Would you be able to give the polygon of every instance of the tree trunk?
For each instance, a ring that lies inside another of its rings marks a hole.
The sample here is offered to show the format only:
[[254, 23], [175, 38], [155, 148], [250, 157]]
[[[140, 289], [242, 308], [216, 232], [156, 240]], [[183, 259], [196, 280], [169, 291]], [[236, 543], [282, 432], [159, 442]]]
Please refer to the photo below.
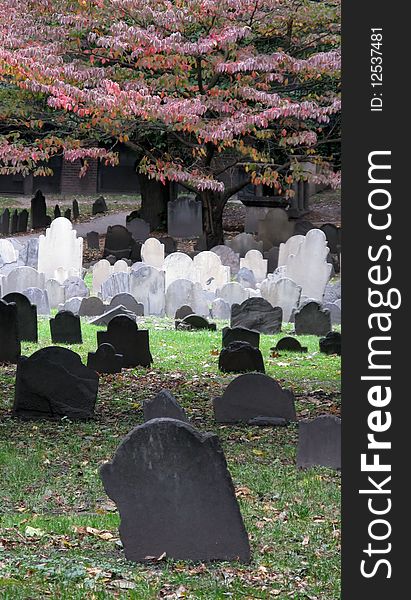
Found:
[[223, 225], [223, 213], [226, 202], [225, 196], [221, 193], [207, 190], [199, 193], [199, 198], [201, 199], [203, 207], [203, 229], [206, 239], [206, 245], [208, 250], [215, 246], [224, 244]]
[[138, 173], [142, 201], [140, 213], [141, 218], [148, 222], [152, 231], [159, 228], [166, 228], [167, 222], [167, 202], [171, 199], [170, 190], [170, 184], [168, 181], [165, 185], [159, 181], [149, 178], [145, 175]]

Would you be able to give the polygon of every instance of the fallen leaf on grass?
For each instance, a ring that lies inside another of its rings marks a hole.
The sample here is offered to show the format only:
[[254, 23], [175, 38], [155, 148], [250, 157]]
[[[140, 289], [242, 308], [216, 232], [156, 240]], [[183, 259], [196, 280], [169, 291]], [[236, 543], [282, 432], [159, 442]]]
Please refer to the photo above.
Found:
[[27, 526], [25, 530], [25, 536], [28, 537], [41, 537], [45, 535], [45, 533], [43, 530], [31, 527], [32, 526]]
[[127, 589], [134, 589], [136, 586], [136, 584], [132, 582], [124, 580], [114, 580], [109, 582], [108, 587], [112, 588]]

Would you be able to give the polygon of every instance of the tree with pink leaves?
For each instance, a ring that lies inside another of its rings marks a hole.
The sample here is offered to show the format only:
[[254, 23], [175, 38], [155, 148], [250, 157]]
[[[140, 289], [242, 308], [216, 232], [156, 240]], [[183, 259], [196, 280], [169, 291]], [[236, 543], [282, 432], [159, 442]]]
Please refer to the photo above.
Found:
[[84, 170], [90, 157], [116, 164], [116, 143], [124, 143], [137, 152], [140, 175], [163, 183], [176, 182], [202, 199], [207, 247], [223, 242], [222, 215], [227, 200], [249, 183], [271, 185], [274, 195], [291, 196], [293, 180], [309, 176], [300, 170], [301, 157], [314, 160], [320, 165], [311, 181], [339, 185], [338, 156], [340, 101], [340, 1], [290, 0], [134, 0], [0, 0], [0, 88], [10, 90], [41, 107], [35, 120], [36, 135], [25, 135], [24, 126], [11, 126], [12, 108], [0, 141], [0, 172], [27, 172], [42, 168], [47, 158], [58, 153], [70, 160], [83, 159]]

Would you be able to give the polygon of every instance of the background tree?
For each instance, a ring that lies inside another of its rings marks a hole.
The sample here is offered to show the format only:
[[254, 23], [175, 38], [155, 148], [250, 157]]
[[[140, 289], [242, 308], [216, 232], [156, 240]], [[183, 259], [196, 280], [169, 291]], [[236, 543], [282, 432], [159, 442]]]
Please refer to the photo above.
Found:
[[[290, 195], [293, 181], [306, 176], [292, 156], [314, 157], [323, 170], [313, 181], [339, 185], [339, 173], [334, 169], [339, 160], [340, 1], [290, 0], [42, 0], [36, 2], [6, 0], [1, 3], [0, 54], [0, 81], [24, 93], [30, 92], [61, 120], [61, 128], [48, 131], [41, 137], [28, 137], [19, 131], [6, 131], [0, 143], [0, 159], [4, 170], [31, 170], [49, 155], [62, 152], [67, 159], [96, 157], [115, 164], [115, 142], [125, 143], [137, 153], [139, 174], [163, 183], [175, 181], [201, 197], [208, 248], [223, 241], [222, 216], [226, 201], [248, 183], [270, 185], [275, 195]], [[63, 133], [67, 121], [76, 126]]]

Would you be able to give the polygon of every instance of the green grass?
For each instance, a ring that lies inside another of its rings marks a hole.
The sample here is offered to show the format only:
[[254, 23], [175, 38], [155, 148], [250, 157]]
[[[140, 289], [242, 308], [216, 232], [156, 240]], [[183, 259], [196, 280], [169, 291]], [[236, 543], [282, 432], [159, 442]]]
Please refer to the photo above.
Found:
[[[212, 398], [220, 394], [233, 377], [218, 372], [216, 351], [221, 347], [221, 332], [189, 332], [172, 330], [172, 320], [141, 317], [139, 327], [149, 327], [151, 349], [154, 361], [151, 369], [125, 369], [121, 375], [101, 377], [95, 420], [86, 423], [58, 422], [24, 422], [11, 418], [10, 409], [13, 401], [14, 367], [0, 367], [0, 598], [16, 600], [38, 598], [115, 598], [150, 599], [162, 598], [237, 599], [262, 598], [335, 600], [340, 597], [340, 479], [339, 474], [326, 469], [297, 470], [295, 464], [297, 425], [276, 428], [217, 425], [213, 420]], [[185, 409], [193, 424], [201, 430], [217, 432], [222, 443], [250, 538], [253, 558], [250, 565], [215, 563], [206, 565], [167, 560], [146, 565], [136, 565], [125, 561], [119, 542], [117, 510], [104, 493], [98, 473], [99, 465], [111, 457], [124, 435], [143, 420], [142, 402], [164, 388], [170, 389]], [[298, 417], [303, 418], [327, 412], [338, 414], [340, 402], [340, 357], [323, 355], [318, 352], [318, 338], [310, 336], [298, 338], [309, 350], [303, 355], [285, 353], [270, 359], [270, 349], [282, 335], [261, 336], [261, 347], [268, 373], [295, 392]], [[86, 359], [87, 352], [96, 348], [96, 328], [83, 322], [83, 345], [70, 347]], [[50, 345], [48, 320], [41, 320], [39, 326], [39, 346]], [[39, 347], [25, 343], [22, 351], [27, 356]]]

